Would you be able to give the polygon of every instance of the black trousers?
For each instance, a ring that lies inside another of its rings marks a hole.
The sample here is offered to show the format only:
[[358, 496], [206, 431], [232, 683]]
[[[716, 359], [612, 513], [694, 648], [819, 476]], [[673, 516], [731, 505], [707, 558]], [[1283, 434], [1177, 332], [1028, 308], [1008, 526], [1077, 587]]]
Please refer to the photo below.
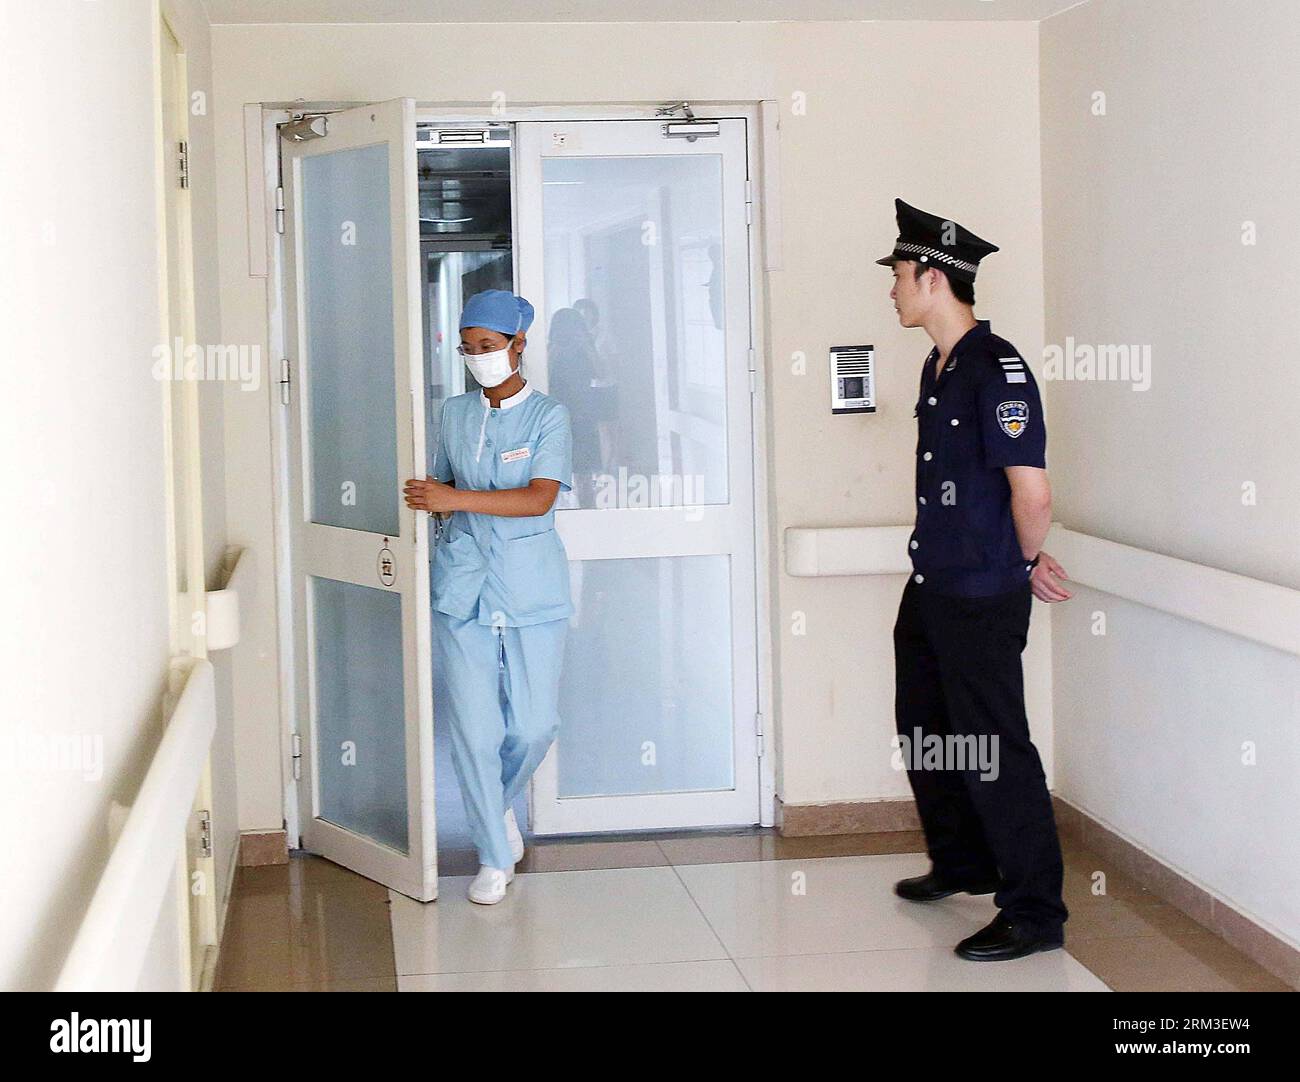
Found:
[[[1032, 598], [1029, 585], [984, 599], [944, 596], [925, 590], [909, 579], [903, 595], [894, 632], [896, 671], [896, 719], [909, 776], [935, 873], [959, 882], [1001, 880], [993, 900], [1009, 920], [1048, 938], [1059, 939], [1068, 913], [1062, 899], [1063, 864], [1050, 797], [1040, 757], [1030, 738], [1024, 703], [1021, 655], [1026, 643]], [[977, 744], [985, 754], [984, 762], [967, 753]], [[962, 750], [965, 760], [944, 753]]]

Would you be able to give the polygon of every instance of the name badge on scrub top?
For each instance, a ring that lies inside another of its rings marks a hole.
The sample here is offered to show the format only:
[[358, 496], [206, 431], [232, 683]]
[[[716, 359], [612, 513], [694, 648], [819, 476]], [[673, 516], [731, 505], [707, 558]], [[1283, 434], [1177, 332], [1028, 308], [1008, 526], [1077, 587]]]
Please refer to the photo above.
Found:
[[503, 463], [509, 463], [531, 457], [531, 449], [527, 447], [522, 447], [517, 449], [501, 452], [500, 456]]

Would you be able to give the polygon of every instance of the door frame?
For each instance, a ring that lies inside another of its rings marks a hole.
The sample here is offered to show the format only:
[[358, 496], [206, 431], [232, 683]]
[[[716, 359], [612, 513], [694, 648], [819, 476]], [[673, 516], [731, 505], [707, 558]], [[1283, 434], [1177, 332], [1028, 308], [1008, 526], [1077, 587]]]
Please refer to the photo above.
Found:
[[[248, 206], [263, 208], [262, 221], [249, 220], [250, 253], [261, 238], [266, 254], [265, 288], [268, 317], [268, 377], [266, 389], [271, 418], [273, 527], [283, 815], [290, 849], [302, 846], [295, 745], [300, 707], [297, 701], [290, 523], [290, 437], [288, 408], [281, 405], [278, 386], [281, 359], [287, 356], [283, 295], [286, 254], [277, 231], [276, 191], [281, 178], [278, 125], [301, 115], [329, 112], [370, 103], [357, 101], [297, 102], [267, 102], [261, 105], [261, 160], [247, 162]], [[770, 215], [762, 213], [766, 181], [777, 153], [775, 127], [763, 102], [691, 102], [697, 120], [740, 118], [746, 121], [746, 154], [750, 181], [749, 318], [754, 357], [752, 362], [751, 437], [754, 453], [753, 486], [757, 701], [763, 753], [759, 761], [759, 827], [775, 826], [776, 760], [780, 746], [775, 738], [774, 607], [774, 553], [778, 550], [770, 487], [768, 415], [768, 317], [766, 301]], [[489, 122], [657, 119], [656, 107], [638, 104], [566, 105], [530, 105], [507, 108], [444, 106], [417, 102], [416, 122], [473, 124]]]
[[[178, 693], [188, 673], [190, 659], [206, 659], [207, 572], [203, 506], [200, 385], [192, 379], [161, 379], [163, 406], [163, 462], [166, 481], [166, 558], [170, 659], [166, 696]], [[156, 8], [154, 23], [155, 156], [160, 340], [170, 349], [179, 338], [187, 347], [197, 340], [191, 191], [178, 183], [180, 143], [189, 144], [189, 63], [185, 42], [165, 8]], [[211, 754], [205, 756], [177, 863], [175, 883], [181, 981], [188, 990], [207, 991], [213, 986], [218, 949], [216, 850], [210, 845], [205, 855], [200, 844], [198, 813], [209, 815], [209, 838], [214, 837]], [[182, 492], [176, 493], [175, 480], [182, 477]], [[185, 590], [176, 589], [183, 572]], [[195, 891], [196, 880], [204, 889]]]

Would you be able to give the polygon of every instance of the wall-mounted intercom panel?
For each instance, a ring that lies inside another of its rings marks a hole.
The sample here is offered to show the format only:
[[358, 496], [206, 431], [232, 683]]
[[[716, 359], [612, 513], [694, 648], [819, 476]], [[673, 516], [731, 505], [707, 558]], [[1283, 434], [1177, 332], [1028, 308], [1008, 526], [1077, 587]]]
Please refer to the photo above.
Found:
[[830, 347], [831, 404], [833, 414], [875, 413], [874, 347], [870, 345]]

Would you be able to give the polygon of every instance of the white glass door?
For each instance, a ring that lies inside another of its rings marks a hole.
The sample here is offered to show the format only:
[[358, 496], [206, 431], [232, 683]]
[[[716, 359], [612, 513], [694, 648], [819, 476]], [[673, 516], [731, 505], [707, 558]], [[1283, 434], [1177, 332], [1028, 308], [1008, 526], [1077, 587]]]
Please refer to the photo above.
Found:
[[427, 516], [407, 509], [401, 496], [404, 479], [424, 475], [424, 374], [420, 322], [420, 275], [414, 102], [399, 100], [330, 114], [324, 136], [299, 142], [282, 139], [286, 230], [286, 323], [291, 352], [291, 507], [302, 836], [305, 847], [418, 900], [431, 900], [436, 894]]
[[524, 356], [524, 374], [568, 407], [573, 420], [574, 490], [562, 496], [556, 522], [569, 554], [575, 608], [567, 640], [557, 743], [533, 780], [532, 828], [540, 834], [751, 824], [759, 821], [755, 582], [745, 121], [724, 120], [693, 141], [666, 136], [662, 121], [527, 122], [517, 126], [515, 243], [520, 291], [538, 310]]

